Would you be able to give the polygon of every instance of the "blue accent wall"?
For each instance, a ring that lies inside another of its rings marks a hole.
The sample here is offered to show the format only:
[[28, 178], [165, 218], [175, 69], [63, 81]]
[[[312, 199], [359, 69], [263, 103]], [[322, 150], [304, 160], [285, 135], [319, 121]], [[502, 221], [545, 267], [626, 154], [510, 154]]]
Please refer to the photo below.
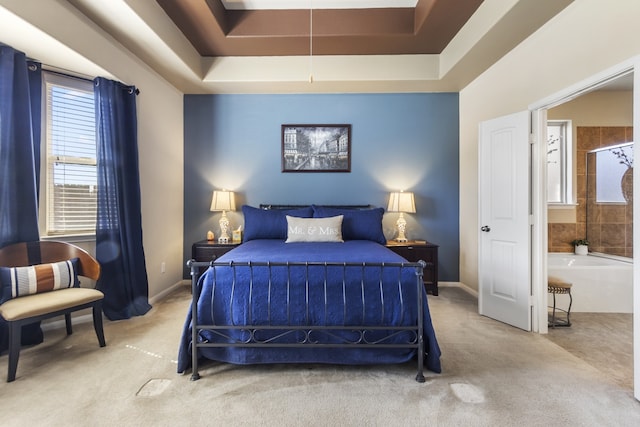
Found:
[[[457, 93], [413, 93], [409, 94], [305, 94], [283, 95], [186, 95], [184, 99], [185, 164], [184, 219], [184, 259], [190, 259], [192, 242], [205, 239], [207, 230], [212, 230], [218, 236], [220, 213], [209, 211], [213, 189], [235, 190], [238, 211], [227, 213], [233, 229], [244, 223], [239, 207], [244, 204], [256, 206], [262, 203], [284, 204], [370, 204], [386, 208], [390, 191], [413, 191], [416, 198], [416, 214], [406, 214], [408, 239], [425, 239], [439, 245], [439, 279], [445, 281], [459, 281], [459, 98]], [[281, 124], [351, 124], [351, 173], [281, 173]], [[383, 223], [386, 236], [393, 239], [398, 213], [386, 213]]]

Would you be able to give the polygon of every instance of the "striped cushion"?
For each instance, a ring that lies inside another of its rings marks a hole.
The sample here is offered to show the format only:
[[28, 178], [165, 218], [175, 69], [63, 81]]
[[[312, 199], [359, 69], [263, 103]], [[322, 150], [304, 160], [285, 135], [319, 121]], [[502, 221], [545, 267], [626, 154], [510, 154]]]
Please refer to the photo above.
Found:
[[1, 287], [0, 304], [10, 299], [33, 294], [52, 291], [54, 290], [79, 286], [77, 271], [78, 258], [74, 258], [70, 260], [47, 264], [40, 264], [24, 267], [0, 267], [0, 283]]

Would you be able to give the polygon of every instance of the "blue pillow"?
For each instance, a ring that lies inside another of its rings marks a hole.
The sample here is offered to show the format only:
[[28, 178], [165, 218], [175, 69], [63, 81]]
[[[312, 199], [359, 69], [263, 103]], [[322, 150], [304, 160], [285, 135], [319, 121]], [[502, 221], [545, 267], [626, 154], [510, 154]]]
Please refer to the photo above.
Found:
[[287, 223], [286, 216], [309, 218], [313, 218], [313, 210], [310, 206], [305, 208], [286, 210], [266, 210], [244, 205], [242, 209], [244, 217], [244, 231], [243, 242], [259, 239], [281, 239], [283, 240], [287, 238]]
[[384, 212], [384, 208], [363, 209], [365, 210], [353, 209], [347, 209], [323, 207], [313, 205], [314, 217], [319, 218], [343, 215], [342, 232], [342, 236], [344, 240], [370, 240], [382, 244], [386, 244], [386, 239], [384, 235], [382, 224], [382, 220]]

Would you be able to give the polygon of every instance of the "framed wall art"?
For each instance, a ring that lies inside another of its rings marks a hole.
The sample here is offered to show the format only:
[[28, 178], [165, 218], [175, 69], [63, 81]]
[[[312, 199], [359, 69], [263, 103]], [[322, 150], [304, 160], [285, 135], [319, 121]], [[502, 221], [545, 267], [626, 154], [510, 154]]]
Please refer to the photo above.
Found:
[[282, 124], [282, 172], [351, 172], [351, 124], [328, 125], [294, 124]]

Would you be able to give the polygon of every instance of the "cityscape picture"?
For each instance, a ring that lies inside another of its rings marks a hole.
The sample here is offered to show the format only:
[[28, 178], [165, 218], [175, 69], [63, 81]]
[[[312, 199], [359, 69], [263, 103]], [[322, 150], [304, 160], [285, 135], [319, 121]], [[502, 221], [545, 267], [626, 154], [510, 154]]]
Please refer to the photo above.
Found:
[[282, 172], [350, 172], [351, 164], [350, 154], [351, 150], [351, 125], [346, 124], [336, 125], [297, 125], [287, 124], [282, 126]]

